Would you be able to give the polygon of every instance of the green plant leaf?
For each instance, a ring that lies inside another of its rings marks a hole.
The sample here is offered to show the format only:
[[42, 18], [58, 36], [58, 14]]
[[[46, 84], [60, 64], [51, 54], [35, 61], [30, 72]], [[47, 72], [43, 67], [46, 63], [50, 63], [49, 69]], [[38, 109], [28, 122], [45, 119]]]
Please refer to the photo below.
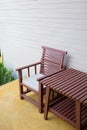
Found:
[[0, 63], [0, 85], [2, 85], [11, 81], [14, 80], [13, 73], [13, 71], [12, 70], [5, 67], [3, 63]]

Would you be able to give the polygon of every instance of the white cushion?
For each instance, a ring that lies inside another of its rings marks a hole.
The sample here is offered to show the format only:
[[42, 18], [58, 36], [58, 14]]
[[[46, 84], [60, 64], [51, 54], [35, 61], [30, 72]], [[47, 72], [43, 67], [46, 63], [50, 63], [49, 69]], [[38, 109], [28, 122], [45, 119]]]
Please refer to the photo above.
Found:
[[42, 74], [36, 74], [34, 75], [33, 75], [23, 80], [22, 83], [26, 85], [27, 87], [28, 85], [30, 89], [31, 88], [37, 91], [39, 90], [39, 85], [37, 79], [38, 78], [45, 76]]

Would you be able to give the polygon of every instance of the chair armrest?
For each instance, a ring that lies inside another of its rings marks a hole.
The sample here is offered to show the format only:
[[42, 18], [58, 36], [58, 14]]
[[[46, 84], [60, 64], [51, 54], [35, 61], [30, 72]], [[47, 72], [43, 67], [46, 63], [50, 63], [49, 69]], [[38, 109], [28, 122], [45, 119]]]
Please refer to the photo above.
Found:
[[19, 70], [25, 69], [30, 67], [35, 66], [39, 64], [41, 64], [41, 62], [37, 62], [32, 64], [24, 66], [23, 66], [19, 68], [16, 69], [16, 71], [21, 71]]
[[53, 75], [65, 70], [66, 69], [62, 69], [60, 70], [59, 70], [55, 72], [44, 76], [40, 78], [37, 78], [37, 82], [38, 80], [40, 83], [40, 81]]
[[28, 77], [31, 75], [30, 71], [31, 73], [30, 68], [30, 67], [34, 67], [34, 74], [38, 73], [37, 72], [37, 65], [41, 64], [41, 62], [37, 62], [35, 63], [21, 67], [16, 69], [17, 72], [18, 70], [18, 77], [20, 82], [22, 82], [23, 76], [22, 72], [25, 68], [26, 69], [28, 70], [26, 72], [28, 73], [26, 73]]

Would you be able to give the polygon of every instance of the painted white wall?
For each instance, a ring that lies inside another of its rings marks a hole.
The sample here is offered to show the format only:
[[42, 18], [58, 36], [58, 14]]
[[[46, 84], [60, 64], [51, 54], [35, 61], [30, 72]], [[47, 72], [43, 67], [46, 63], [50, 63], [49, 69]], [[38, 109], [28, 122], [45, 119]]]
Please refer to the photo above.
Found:
[[0, 0], [0, 47], [4, 53], [5, 61], [5, 63], [9, 66], [11, 66], [15, 70], [17, 67], [39, 61], [39, 60], [41, 56], [41, 46], [44, 45], [51, 47], [57, 48], [68, 52], [68, 56], [67, 61], [68, 67], [72, 67], [87, 72], [87, 0]]

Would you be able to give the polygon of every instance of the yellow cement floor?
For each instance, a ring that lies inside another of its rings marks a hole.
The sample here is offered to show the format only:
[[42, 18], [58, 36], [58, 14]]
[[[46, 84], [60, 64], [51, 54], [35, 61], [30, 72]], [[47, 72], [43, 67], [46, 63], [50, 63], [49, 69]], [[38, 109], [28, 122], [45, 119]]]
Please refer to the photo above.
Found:
[[[32, 104], [25, 100], [20, 100], [19, 97], [18, 80], [16, 80], [14, 81], [9, 83], [2, 86], [0, 86], [0, 130], [77, 130], [68, 123], [57, 117], [51, 113], [49, 113], [49, 120], [47, 120], [47, 121], [43, 119], [43, 114], [41, 114], [38, 112], [38, 108]], [[87, 130], [86, 128], [85, 130]]]

